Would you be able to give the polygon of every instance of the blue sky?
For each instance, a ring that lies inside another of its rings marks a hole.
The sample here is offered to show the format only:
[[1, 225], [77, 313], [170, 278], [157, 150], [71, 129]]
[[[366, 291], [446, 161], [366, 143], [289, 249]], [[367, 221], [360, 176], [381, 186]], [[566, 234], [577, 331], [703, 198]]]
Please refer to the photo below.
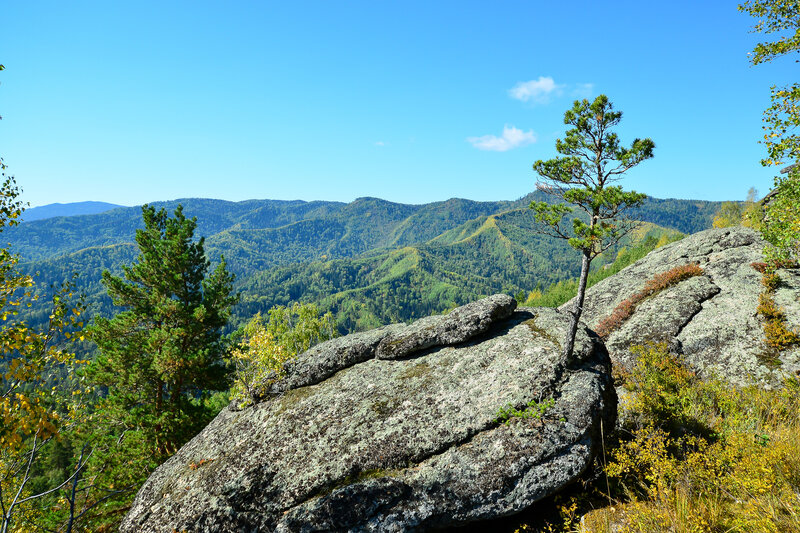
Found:
[[769, 101], [769, 86], [793, 82], [789, 58], [751, 68], [746, 54], [761, 37], [748, 33], [754, 21], [728, 1], [621, 2], [473, 1], [268, 2], [140, 1], [134, 2], [32, 1], [3, 3], [0, 37], [0, 111], [0, 153], [32, 206], [92, 199], [127, 205], [185, 197], [207, 197], [237, 200], [256, 198], [350, 201], [365, 195], [406, 203], [421, 203], [458, 197], [480, 200], [516, 199], [534, 188], [533, 161], [555, 156], [554, 140], [564, 132], [563, 114], [575, 98], [607, 94], [624, 116], [618, 131], [626, 145], [636, 137], [651, 137], [656, 143], [655, 158], [631, 171], [623, 186], [655, 196], [714, 200], [743, 199], [751, 185], [767, 193], [776, 169], [762, 169], [761, 116]]

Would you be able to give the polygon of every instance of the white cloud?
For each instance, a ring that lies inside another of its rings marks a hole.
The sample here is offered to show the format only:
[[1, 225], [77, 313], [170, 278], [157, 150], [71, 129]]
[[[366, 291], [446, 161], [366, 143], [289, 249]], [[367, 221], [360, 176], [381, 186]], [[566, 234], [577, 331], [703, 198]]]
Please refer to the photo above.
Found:
[[502, 136], [486, 135], [478, 137], [468, 137], [467, 141], [480, 150], [504, 152], [514, 148], [527, 145], [536, 142], [537, 138], [536, 134], [531, 130], [526, 132], [512, 126], [504, 125]]
[[576, 84], [572, 92], [573, 97], [585, 98], [589, 98], [593, 93], [593, 83], [582, 83], [580, 84]]
[[533, 80], [525, 82], [518, 82], [514, 87], [509, 90], [509, 95], [513, 98], [526, 102], [530, 101], [541, 104], [548, 103], [552, 95], [560, 95], [564, 86], [556, 84], [552, 77], [544, 77], [540, 76], [537, 80]]
[[373, 145], [381, 147], [386, 146], [387, 143], [386, 143], [382, 141], [377, 141], [373, 143], [375, 144]]

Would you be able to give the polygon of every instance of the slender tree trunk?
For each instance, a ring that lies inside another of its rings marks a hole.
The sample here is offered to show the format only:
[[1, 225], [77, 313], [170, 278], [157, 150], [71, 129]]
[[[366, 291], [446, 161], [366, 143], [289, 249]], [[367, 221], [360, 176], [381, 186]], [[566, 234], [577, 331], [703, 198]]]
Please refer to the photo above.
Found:
[[176, 410], [179, 408], [182, 398], [183, 378], [177, 378], [176, 382], [173, 384], [170, 401], [173, 406]]
[[75, 506], [77, 495], [77, 488], [80, 478], [80, 473], [86, 463], [84, 461], [84, 453], [88, 444], [85, 444], [82, 450], [76, 466], [76, 471], [73, 478], [69, 499], [69, 517], [66, 529], [66, 533], [72, 533], [75, 520]]
[[[155, 405], [156, 415], [159, 419], [163, 413], [163, 405], [164, 383], [162, 379], [157, 379], [157, 385], [155, 401]], [[154, 428], [156, 433], [155, 440], [156, 448], [160, 454], [162, 445], [161, 441], [162, 431], [162, 427], [160, 423], [156, 423]]]
[[564, 347], [564, 358], [566, 363], [569, 363], [572, 357], [578, 324], [580, 318], [582, 313], [590, 264], [591, 262], [590, 251], [584, 250], [582, 258], [582, 264], [577, 295], [575, 301], [575, 306], [572, 311], [572, 316]]
[[157, 379], [156, 388], [155, 404], [156, 412], [161, 415], [163, 408], [163, 395], [164, 381], [160, 379]]
[[73, 481], [69, 499], [69, 516], [67, 525], [66, 529], [66, 533], [72, 533], [74, 523], [75, 511], [75, 507], [76, 491], [79, 477], [80, 476], [76, 475]]

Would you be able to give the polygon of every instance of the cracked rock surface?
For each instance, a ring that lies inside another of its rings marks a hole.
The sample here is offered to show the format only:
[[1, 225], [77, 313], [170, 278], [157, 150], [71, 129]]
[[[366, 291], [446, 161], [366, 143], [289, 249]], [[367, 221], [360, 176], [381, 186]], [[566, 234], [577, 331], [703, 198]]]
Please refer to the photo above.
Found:
[[[617, 304], [641, 290], [646, 282], [658, 274], [688, 263], [697, 263], [705, 271], [703, 276], [690, 278], [642, 302], [629, 320], [605, 340], [613, 362], [628, 366], [634, 362], [628, 347], [651, 340], [667, 342], [673, 350], [683, 355], [690, 366], [704, 375], [715, 375], [742, 386], [756, 381], [766, 384], [775, 384], [796, 366], [797, 356], [789, 352], [774, 355], [765, 343], [761, 320], [756, 311], [762, 287], [760, 274], [750, 264], [763, 261], [762, 251], [764, 244], [758, 233], [748, 228], [734, 227], [703, 231], [653, 251], [641, 260], [588, 289], [582, 319], [593, 328], [602, 319], [612, 313]], [[777, 291], [781, 301], [795, 300], [800, 293], [788, 284]], [[800, 319], [796, 308], [786, 308], [790, 321]], [[781, 277], [797, 281], [790, 271], [782, 271]], [[781, 362], [777, 367], [772, 363], [777, 355]], [[571, 301], [561, 308], [571, 308]]]
[[511, 315], [517, 305], [515, 299], [505, 294], [498, 294], [457, 308], [446, 315], [436, 315], [423, 318], [401, 329], [393, 331], [380, 341], [376, 351], [376, 356], [381, 359], [397, 359], [429, 347], [451, 345], [463, 342], [479, 334], [486, 332], [493, 323]]
[[[342, 367], [314, 385], [292, 387], [239, 411], [226, 407], [210, 425], [153, 473], [138, 494], [120, 529], [124, 532], [355, 531], [424, 531], [512, 514], [563, 488], [584, 472], [600, 449], [600, 426], [613, 427], [617, 407], [607, 352], [597, 337], [583, 326], [578, 331], [574, 362], [563, 364], [560, 344], [570, 320], [554, 309], [522, 309], [492, 318], [465, 341], [453, 341], [441, 335], [436, 346], [421, 342], [399, 360], [346, 354], [347, 337], [314, 352], [329, 374], [334, 360]], [[496, 422], [498, 408], [510, 404], [522, 409], [531, 399], [542, 400], [555, 400], [541, 418], [513, 418], [508, 425]], [[359, 341], [367, 351], [408, 325], [367, 334]], [[485, 304], [498, 306], [499, 297]]]

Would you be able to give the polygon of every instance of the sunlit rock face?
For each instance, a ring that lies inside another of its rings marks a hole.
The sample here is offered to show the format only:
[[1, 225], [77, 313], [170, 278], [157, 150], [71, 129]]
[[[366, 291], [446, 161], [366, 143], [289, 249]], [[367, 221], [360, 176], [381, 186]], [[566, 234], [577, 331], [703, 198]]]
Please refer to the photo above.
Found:
[[[245, 409], [225, 408], [209, 426], [154, 472], [138, 494], [121, 528], [122, 532], [361, 531], [425, 531], [508, 515], [522, 510], [565, 487], [584, 472], [600, 449], [600, 427], [613, 428], [616, 402], [607, 353], [598, 337], [584, 327], [579, 328], [574, 359], [565, 365], [560, 346], [570, 318], [553, 309], [517, 309], [510, 296], [496, 295], [440, 316], [345, 337], [315, 346], [292, 364], [285, 380]], [[545, 407], [540, 417], [511, 417], [509, 424], [497, 421], [499, 409], [509, 404], [522, 410], [533, 399]]]
[[[703, 231], [653, 251], [644, 258], [592, 287], [587, 292], [582, 319], [593, 329], [622, 302], [641, 290], [649, 280], [678, 266], [696, 263], [703, 269], [703, 275], [687, 279], [643, 301], [621, 327], [609, 335], [605, 342], [613, 362], [625, 367], [635, 362], [630, 346], [652, 341], [664, 341], [694, 369], [707, 377], [716, 376], [741, 385], [755, 382], [776, 385], [783, 377], [800, 369], [800, 354], [797, 349], [777, 353], [765, 344], [762, 318], [756, 312], [762, 290], [761, 275], [751, 264], [763, 261], [763, 241], [756, 231], [741, 226]], [[776, 301], [785, 308], [789, 323], [800, 324], [800, 310], [797, 302], [800, 291], [797, 270], [778, 271], [782, 281], [776, 292]], [[564, 305], [561, 309], [571, 308], [571, 302]]]

